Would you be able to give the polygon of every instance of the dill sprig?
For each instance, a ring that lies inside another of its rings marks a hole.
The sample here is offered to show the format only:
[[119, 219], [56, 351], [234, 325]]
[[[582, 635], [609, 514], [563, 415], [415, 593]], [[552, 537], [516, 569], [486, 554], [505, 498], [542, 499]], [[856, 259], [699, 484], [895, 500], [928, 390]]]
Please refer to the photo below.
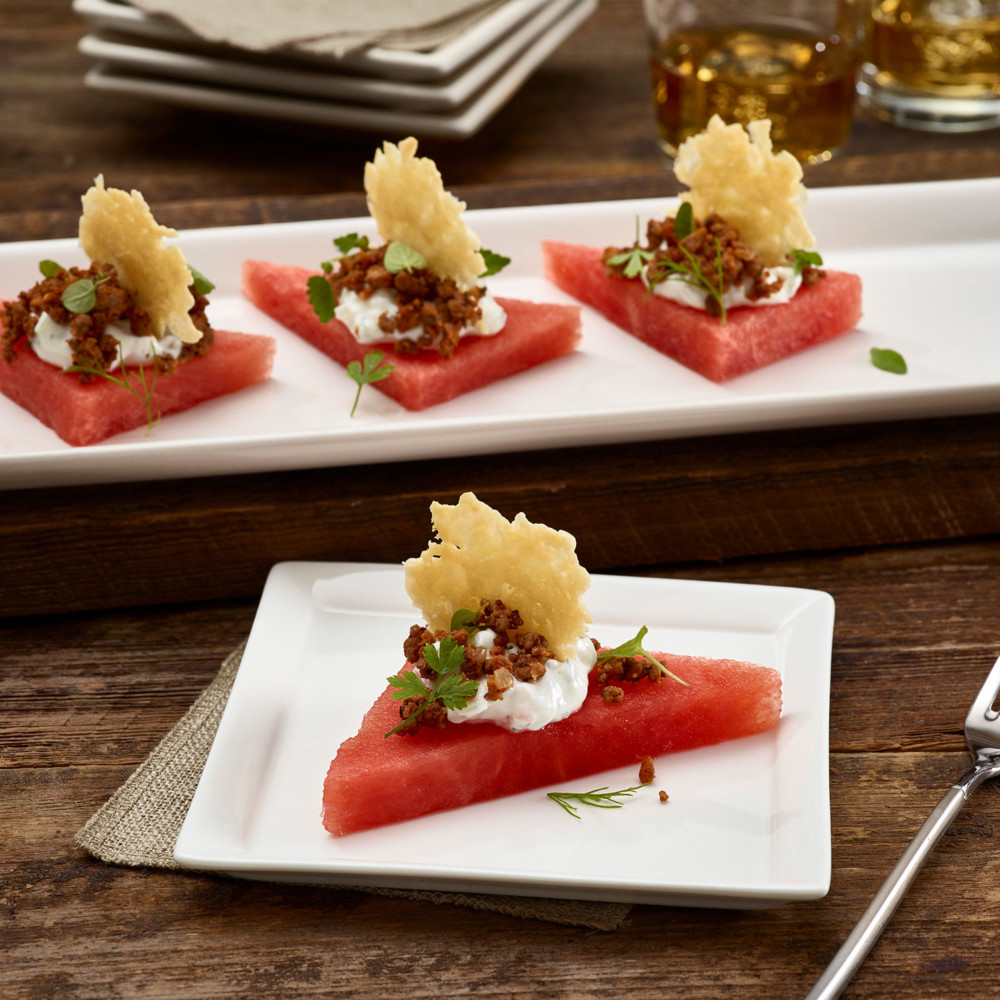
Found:
[[720, 323], [725, 326], [727, 318], [727, 312], [722, 293], [723, 275], [721, 245], [716, 237], [712, 237], [716, 242], [715, 281], [704, 272], [701, 261], [697, 258], [680, 243], [676, 244], [686, 260], [679, 262], [666, 258], [659, 259], [648, 271], [648, 279], [651, 287], [673, 276], [691, 286], [703, 291], [718, 304]]
[[576, 819], [581, 818], [574, 803], [600, 808], [621, 808], [624, 803], [617, 800], [633, 795], [642, 788], [647, 787], [648, 783], [616, 791], [608, 791], [608, 785], [584, 793], [562, 792], [547, 792], [547, 797], [559, 804], [561, 808]]
[[118, 345], [119, 365], [123, 377], [119, 378], [106, 371], [85, 365], [75, 364], [63, 370], [67, 373], [83, 373], [102, 378], [122, 388], [140, 400], [146, 410], [147, 420], [147, 436], [151, 433], [160, 420], [160, 412], [154, 418], [152, 410], [153, 397], [158, 374], [155, 346], [150, 345], [153, 354], [152, 379], [147, 385], [144, 365], [138, 367], [138, 380], [141, 390], [130, 381], [125, 367], [123, 347], [119, 341]]

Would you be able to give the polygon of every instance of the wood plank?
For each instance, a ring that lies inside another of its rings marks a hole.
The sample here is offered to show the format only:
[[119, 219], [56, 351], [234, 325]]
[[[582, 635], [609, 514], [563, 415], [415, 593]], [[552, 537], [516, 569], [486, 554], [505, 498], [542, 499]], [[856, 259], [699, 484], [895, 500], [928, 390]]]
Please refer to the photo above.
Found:
[[[244, 200], [238, 211], [249, 221], [248, 204], [265, 198], [277, 209], [290, 198], [322, 199], [331, 193], [359, 196], [363, 165], [383, 137], [378, 134], [232, 116], [91, 91], [81, 85], [91, 61], [75, 50], [87, 23], [70, 15], [64, 0], [8, 0], [0, 10], [0, 126], [5, 155], [0, 162], [0, 242], [75, 235], [80, 196], [100, 171], [115, 186], [141, 189], [163, 222], [182, 229], [204, 224], [232, 224], [233, 213], [222, 202]], [[641, 177], [653, 194], [673, 191], [657, 141], [651, 104], [645, 29], [633, 0], [603, 0], [595, 14], [536, 71], [530, 81], [470, 143], [423, 139], [420, 149], [437, 161], [450, 188], [462, 190], [497, 183], [532, 186], [549, 177], [586, 186], [598, 177], [624, 184]], [[838, 158], [809, 170], [809, 186], [991, 176], [1000, 174], [1000, 153], [993, 134], [938, 135], [894, 129], [857, 113], [849, 145]], [[545, 202], [578, 198], [548, 194]]]
[[[399, 562], [422, 550], [430, 535], [428, 504], [435, 499], [450, 502], [469, 489], [510, 517], [523, 509], [531, 519], [564, 528], [576, 535], [582, 562], [592, 570], [723, 560], [751, 555], [980, 536], [1000, 532], [1000, 501], [995, 475], [1000, 463], [1000, 415], [812, 429], [474, 457], [453, 462], [426, 462], [176, 481], [4, 492], [0, 539], [6, 572], [0, 576], [0, 615], [255, 596], [272, 564], [289, 559]], [[128, 558], [95, 558], [94, 514], [113, 529], [115, 550]]]
[[[660, 1000], [665, 987], [709, 999], [731, 997], [736, 988], [748, 1000], [804, 995], [927, 813], [965, 764], [959, 753], [836, 754], [833, 765], [834, 880], [828, 898], [757, 912], [637, 907], [626, 929], [603, 934], [487, 913], [323, 888], [245, 883], [218, 877], [109, 867], [71, 847], [72, 832], [122, 775], [121, 768], [0, 769], [5, 809], [0, 816], [4, 882], [0, 903], [6, 959], [0, 967], [0, 994], [13, 1000], [53, 996], [66, 1000], [114, 996], [197, 1000], [222, 997], [407, 996], [564, 997], [627, 995], [638, 1000]], [[995, 955], [1000, 929], [984, 916], [992, 902], [987, 886], [999, 874], [993, 839], [1000, 793], [987, 785], [970, 802], [930, 861], [858, 978], [849, 996], [892, 996], [897, 1000], [996, 995]]]

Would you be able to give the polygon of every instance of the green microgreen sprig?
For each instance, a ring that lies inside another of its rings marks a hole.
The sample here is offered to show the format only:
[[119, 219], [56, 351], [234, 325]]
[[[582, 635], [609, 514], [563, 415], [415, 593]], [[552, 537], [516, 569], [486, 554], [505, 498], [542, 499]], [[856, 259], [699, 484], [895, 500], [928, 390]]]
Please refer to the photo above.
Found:
[[644, 624], [633, 638], [612, 649], [606, 650], [598, 654], [598, 663], [614, 658], [630, 658], [639, 657], [646, 660], [661, 672], [663, 676], [669, 677], [684, 686], [690, 686], [687, 682], [678, 677], [669, 670], [658, 660], [643, 648], [642, 641], [648, 632], [648, 628]]
[[312, 275], [307, 280], [307, 296], [315, 314], [320, 321], [324, 323], [328, 322], [333, 318], [337, 304], [336, 297], [332, 287], [324, 275]]
[[871, 348], [870, 353], [871, 362], [875, 367], [887, 372], [900, 375], [906, 374], [908, 370], [907, 363], [901, 354], [894, 350], [888, 349]]
[[383, 265], [390, 274], [397, 274], [403, 271], [410, 272], [414, 270], [427, 268], [428, 264], [425, 256], [417, 250], [407, 244], [400, 241], [392, 241], [387, 245], [383, 261]]
[[96, 291], [98, 286], [108, 280], [109, 276], [105, 275], [96, 279], [84, 278], [71, 283], [64, 290], [61, 297], [62, 305], [70, 312], [76, 314], [87, 314], [96, 306]]
[[215, 284], [203, 274], [194, 267], [189, 264], [188, 266], [192, 277], [192, 283], [196, 291], [201, 295], [206, 296], [216, 288]]
[[352, 418], [355, 414], [363, 386], [386, 378], [394, 371], [395, 367], [392, 363], [382, 363], [385, 356], [381, 350], [372, 350], [365, 355], [362, 362], [355, 360], [350, 361], [346, 366], [347, 374], [357, 383], [358, 388], [350, 414]]
[[75, 364], [63, 370], [67, 373], [84, 373], [99, 377], [123, 389], [136, 397], [145, 407], [147, 419], [147, 435], [151, 433], [161, 418], [161, 414], [157, 413], [154, 419], [152, 407], [154, 393], [158, 372], [156, 365], [156, 354], [155, 347], [151, 347], [153, 355], [153, 373], [151, 381], [147, 383], [145, 366], [140, 365], [138, 369], [139, 389], [129, 379], [125, 368], [123, 347], [119, 342], [118, 346], [119, 364], [122, 374], [121, 379], [106, 371], [85, 365]]
[[464, 629], [468, 631], [478, 631], [478, 626], [475, 624], [481, 611], [463, 608], [459, 608], [454, 611], [451, 617], [450, 624], [450, 631], [455, 631], [460, 629]]
[[51, 278], [55, 277], [60, 273], [67, 270], [61, 264], [49, 259], [39, 261], [39, 269], [42, 275], [47, 278]]
[[447, 636], [441, 641], [439, 649], [432, 643], [426, 643], [422, 650], [423, 659], [437, 676], [429, 690], [416, 670], [390, 676], [387, 680], [393, 689], [392, 697], [395, 701], [413, 697], [424, 697], [424, 701], [411, 716], [384, 735], [388, 737], [408, 726], [433, 702], [439, 701], [448, 709], [459, 710], [465, 708], [478, 689], [478, 682], [465, 679], [461, 671], [465, 658], [465, 648]]
[[511, 262], [511, 258], [496, 253], [481, 247], [480, 252], [484, 260], [486, 266], [484, 271], [478, 276], [481, 278], [486, 278], [494, 275], [500, 272]]
[[370, 243], [368, 236], [360, 236], [356, 233], [351, 233], [344, 236], [332, 239], [334, 244], [344, 257], [355, 250], [362, 251], [369, 249]]
[[622, 267], [622, 273], [625, 278], [632, 278], [637, 277], [648, 263], [654, 258], [654, 253], [639, 246], [639, 229], [640, 225], [638, 215], [636, 221], [636, 238], [632, 248], [618, 253], [609, 258], [607, 264], [613, 267]]
[[674, 234], [685, 260], [678, 262], [665, 258], [659, 260], [655, 268], [651, 269], [648, 276], [651, 287], [673, 275], [683, 282], [704, 292], [718, 304], [720, 323], [725, 326], [727, 319], [727, 312], [722, 293], [723, 275], [721, 246], [716, 238], [716, 258], [715, 265], [716, 273], [714, 282], [705, 274], [701, 262], [680, 242], [693, 231], [693, 211], [690, 202], [683, 202], [678, 210], [674, 223]]
[[800, 275], [805, 267], [817, 267], [822, 266], [823, 262], [821, 255], [818, 252], [795, 249], [788, 255], [791, 259], [795, 276]]
[[617, 799], [627, 798], [648, 785], [643, 784], [616, 791], [608, 791], [608, 785], [584, 793], [562, 792], [547, 792], [547, 797], [555, 802], [570, 815], [579, 820], [581, 817], [574, 803], [600, 808], [620, 808], [625, 804]]

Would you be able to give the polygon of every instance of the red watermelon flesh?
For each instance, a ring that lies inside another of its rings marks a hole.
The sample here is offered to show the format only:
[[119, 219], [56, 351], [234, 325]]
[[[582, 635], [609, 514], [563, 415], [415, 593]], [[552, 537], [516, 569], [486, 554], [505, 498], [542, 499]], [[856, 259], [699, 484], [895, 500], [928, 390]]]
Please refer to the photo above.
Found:
[[[122, 387], [100, 378], [81, 386], [77, 377], [41, 360], [22, 342], [18, 342], [15, 359], [11, 364], [0, 360], [0, 391], [57, 433], [66, 442], [75, 446], [92, 445], [121, 432], [148, 425], [146, 405]], [[240, 390], [266, 379], [270, 374], [275, 348], [271, 337], [216, 330], [213, 345], [207, 353], [182, 364], [170, 374], [156, 376], [151, 412], [163, 416], [188, 409], [207, 400]], [[142, 393], [138, 368], [127, 368], [130, 382]], [[151, 370], [147, 369], [147, 381], [152, 378]]]
[[376, 348], [384, 350], [395, 369], [391, 375], [372, 385], [410, 410], [419, 411], [572, 352], [579, 342], [581, 334], [580, 307], [537, 303], [502, 298], [496, 299], [508, 315], [506, 325], [498, 335], [463, 338], [450, 360], [431, 350], [414, 355], [398, 355], [384, 345], [360, 344], [345, 325], [335, 319], [323, 324], [315, 314], [307, 298], [306, 279], [318, 272], [295, 266], [248, 260], [243, 265], [243, 293], [254, 305], [342, 365], [354, 360], [361, 361], [367, 353]]
[[770, 306], [738, 307], [727, 310], [726, 324], [702, 311], [650, 294], [640, 280], [607, 275], [600, 248], [545, 241], [543, 248], [546, 276], [561, 289], [592, 306], [612, 322], [664, 354], [715, 382], [724, 382], [832, 338], [853, 328], [861, 318], [861, 279], [852, 273], [829, 271], [816, 285], [801, 288], [790, 302]]
[[750, 663], [657, 653], [657, 658], [689, 684], [689, 688], [673, 682], [626, 684], [623, 702], [606, 704], [592, 673], [589, 693], [579, 712], [540, 730], [512, 733], [490, 723], [450, 724], [443, 729], [422, 728], [412, 735], [384, 737], [399, 721], [399, 701], [393, 701], [388, 687], [365, 715], [359, 733], [343, 742], [330, 766], [323, 791], [323, 823], [329, 832], [338, 836], [529, 790], [640, 762], [645, 757], [704, 746], [767, 731], [778, 723], [781, 707], [781, 683], [778, 671]]

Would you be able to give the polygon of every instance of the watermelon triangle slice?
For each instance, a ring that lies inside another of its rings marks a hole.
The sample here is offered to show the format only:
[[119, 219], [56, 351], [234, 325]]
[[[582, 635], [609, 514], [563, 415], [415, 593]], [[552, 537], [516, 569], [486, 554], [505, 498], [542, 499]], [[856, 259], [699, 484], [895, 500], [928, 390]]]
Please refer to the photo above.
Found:
[[704, 312], [649, 293], [640, 280], [609, 276], [602, 261], [602, 250], [588, 246], [548, 241], [542, 244], [546, 277], [561, 289], [596, 309], [606, 318], [650, 346], [713, 381], [724, 382], [852, 330], [861, 318], [861, 278], [851, 273], [827, 270], [826, 277], [811, 287], [802, 287], [789, 302], [769, 306], [738, 307], [728, 310], [726, 324]]
[[[575, 351], [581, 337], [580, 307], [561, 304], [542, 304], [511, 299], [497, 298], [508, 317], [504, 328], [494, 336], [463, 338], [450, 360], [431, 350], [412, 355], [389, 353], [395, 369], [388, 377], [371, 384], [412, 412], [422, 410]], [[324, 324], [317, 318], [307, 298], [307, 279], [318, 272], [300, 267], [248, 259], [243, 266], [243, 290], [246, 297], [262, 311], [344, 366], [353, 361], [361, 361], [376, 345], [361, 345], [344, 324], [334, 319]]]
[[388, 686], [364, 717], [359, 733], [343, 742], [330, 766], [323, 789], [323, 824], [332, 835], [340, 836], [602, 772], [670, 752], [695, 748], [764, 732], [777, 725], [781, 710], [781, 680], [777, 670], [741, 661], [656, 653], [661, 663], [688, 683], [688, 688], [673, 681], [626, 683], [622, 702], [606, 704], [592, 672], [588, 694], [578, 713], [536, 731], [511, 732], [489, 723], [450, 724], [443, 729], [422, 728], [410, 735], [384, 736], [399, 723], [398, 706]]
[[[40, 359], [22, 342], [15, 346], [15, 359], [8, 363], [0, 359], [0, 391], [51, 429], [71, 446], [93, 445], [122, 432], [147, 425], [149, 419], [143, 400], [103, 378], [82, 385], [77, 378]], [[267, 379], [271, 371], [275, 350], [273, 337], [215, 329], [212, 347], [203, 355], [185, 362], [168, 374], [156, 376], [150, 410], [162, 416], [183, 411], [208, 400], [243, 389]], [[127, 368], [129, 381], [141, 395], [143, 391], [137, 368]], [[153, 376], [147, 375], [148, 385]]]

